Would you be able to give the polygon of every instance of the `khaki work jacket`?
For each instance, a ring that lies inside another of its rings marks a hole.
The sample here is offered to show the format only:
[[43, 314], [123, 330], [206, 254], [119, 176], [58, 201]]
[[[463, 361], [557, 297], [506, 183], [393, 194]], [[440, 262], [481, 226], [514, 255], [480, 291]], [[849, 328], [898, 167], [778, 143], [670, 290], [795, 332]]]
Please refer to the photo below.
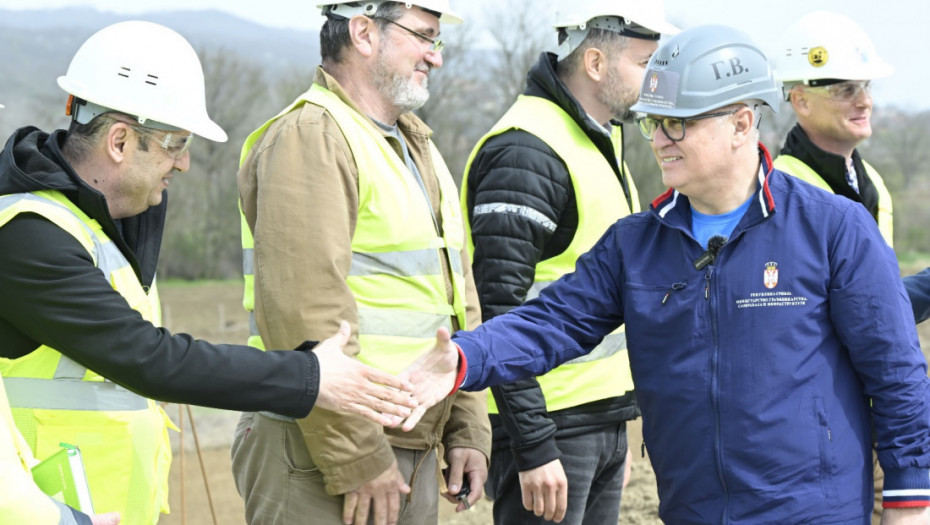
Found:
[[[255, 238], [255, 315], [266, 348], [294, 348], [307, 339], [322, 340], [337, 332], [339, 320], [346, 319], [358, 334], [358, 316], [354, 298], [346, 282], [352, 258], [351, 243], [356, 224], [358, 204], [358, 174], [353, 155], [337, 123], [322, 107], [307, 103], [275, 121], [250, 151], [238, 174], [240, 197], [245, 218]], [[458, 447], [470, 447], [490, 455], [490, 431], [483, 392], [461, 392], [430, 409], [412, 432], [384, 428], [366, 420], [315, 408], [307, 418], [298, 421], [311, 457], [323, 475], [327, 492], [334, 495], [349, 492], [384, 472], [394, 460], [391, 446], [424, 450], [436, 447], [439, 452]], [[434, 211], [438, 218], [439, 189], [437, 176], [429, 159], [428, 139], [432, 131], [412, 113], [403, 114], [398, 122], [410, 153], [421, 174]], [[461, 252], [465, 270], [468, 330], [480, 324], [479, 304], [467, 252]], [[358, 112], [336, 80], [320, 68], [314, 81], [329, 90]], [[354, 334], [345, 350], [351, 355], [378, 349], [361, 349]], [[401, 143], [384, 132], [385, 139], [402, 156]], [[448, 299], [452, 301], [452, 284], [446, 267]]]

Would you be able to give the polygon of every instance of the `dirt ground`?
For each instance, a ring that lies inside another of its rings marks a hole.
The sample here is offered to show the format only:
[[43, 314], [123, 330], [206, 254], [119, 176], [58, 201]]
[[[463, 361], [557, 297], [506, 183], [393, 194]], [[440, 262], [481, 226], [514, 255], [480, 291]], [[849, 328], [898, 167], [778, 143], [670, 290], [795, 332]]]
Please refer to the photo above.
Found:
[[[230, 472], [229, 446], [239, 413], [195, 407], [191, 408], [201, 455], [197, 453], [186, 406], [168, 405], [165, 410], [178, 425], [183, 413], [183, 473], [181, 477], [182, 455], [177, 432], [172, 432], [175, 448], [170, 485], [170, 502], [172, 513], [159, 520], [160, 525], [245, 525], [242, 501], [236, 491]], [[247, 337], [247, 319], [241, 307], [241, 283], [210, 283], [194, 285], [160, 285], [164, 311], [164, 325], [174, 332], [185, 332], [212, 342], [242, 343]], [[647, 458], [640, 457], [641, 432], [638, 420], [629, 427], [630, 445], [634, 455], [633, 476], [623, 496], [620, 523], [634, 525], [659, 525], [655, 479]], [[489, 501], [483, 500], [471, 510], [460, 514], [451, 513], [451, 505], [442, 500], [440, 525], [484, 525], [492, 523]], [[924, 349], [930, 348], [930, 323], [925, 323], [918, 328]], [[206, 473], [206, 485], [202, 473]]]

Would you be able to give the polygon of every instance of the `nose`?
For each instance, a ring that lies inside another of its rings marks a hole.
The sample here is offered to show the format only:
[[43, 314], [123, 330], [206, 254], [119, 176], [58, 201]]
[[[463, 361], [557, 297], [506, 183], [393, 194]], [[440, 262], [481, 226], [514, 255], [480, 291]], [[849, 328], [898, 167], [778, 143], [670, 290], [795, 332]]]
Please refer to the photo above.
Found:
[[857, 107], [866, 107], [871, 106], [873, 101], [872, 96], [870, 91], [866, 89], [860, 89], [853, 102]]
[[442, 67], [443, 63], [442, 51], [436, 50], [428, 50], [425, 56], [425, 60], [432, 66], [430, 67], [437, 69]]
[[174, 160], [174, 169], [178, 171], [183, 173], [188, 171], [190, 167], [190, 151], [185, 151], [184, 154]]
[[653, 139], [651, 143], [654, 149], [660, 149], [665, 146], [670, 145], [674, 143], [668, 136], [665, 131], [662, 125], [658, 126], [653, 135]]

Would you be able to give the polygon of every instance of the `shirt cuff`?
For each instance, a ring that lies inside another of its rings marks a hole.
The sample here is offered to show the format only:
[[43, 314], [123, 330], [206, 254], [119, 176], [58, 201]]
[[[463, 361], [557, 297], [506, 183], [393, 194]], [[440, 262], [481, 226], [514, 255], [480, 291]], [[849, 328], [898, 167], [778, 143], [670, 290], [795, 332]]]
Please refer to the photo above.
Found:
[[456, 392], [457, 392], [465, 380], [467, 371], [467, 360], [463, 351], [459, 345], [453, 342], [458, 352], [459, 358], [458, 365], [458, 369], [454, 385], [449, 394], [450, 396]]
[[883, 508], [902, 508], [925, 507], [930, 506], [930, 468], [912, 467], [898, 470], [885, 470], [885, 479], [883, 491]]

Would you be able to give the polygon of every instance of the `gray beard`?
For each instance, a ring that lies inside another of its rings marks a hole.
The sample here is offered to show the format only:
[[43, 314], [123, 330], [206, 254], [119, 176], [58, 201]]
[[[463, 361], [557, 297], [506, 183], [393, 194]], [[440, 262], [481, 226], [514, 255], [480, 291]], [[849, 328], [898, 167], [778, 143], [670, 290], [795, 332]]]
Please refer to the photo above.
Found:
[[383, 64], [379, 64], [374, 75], [375, 84], [378, 89], [402, 114], [422, 107], [427, 101], [429, 97], [428, 84], [428, 79], [425, 79], [422, 86], [417, 86], [411, 78], [387, 71]]

